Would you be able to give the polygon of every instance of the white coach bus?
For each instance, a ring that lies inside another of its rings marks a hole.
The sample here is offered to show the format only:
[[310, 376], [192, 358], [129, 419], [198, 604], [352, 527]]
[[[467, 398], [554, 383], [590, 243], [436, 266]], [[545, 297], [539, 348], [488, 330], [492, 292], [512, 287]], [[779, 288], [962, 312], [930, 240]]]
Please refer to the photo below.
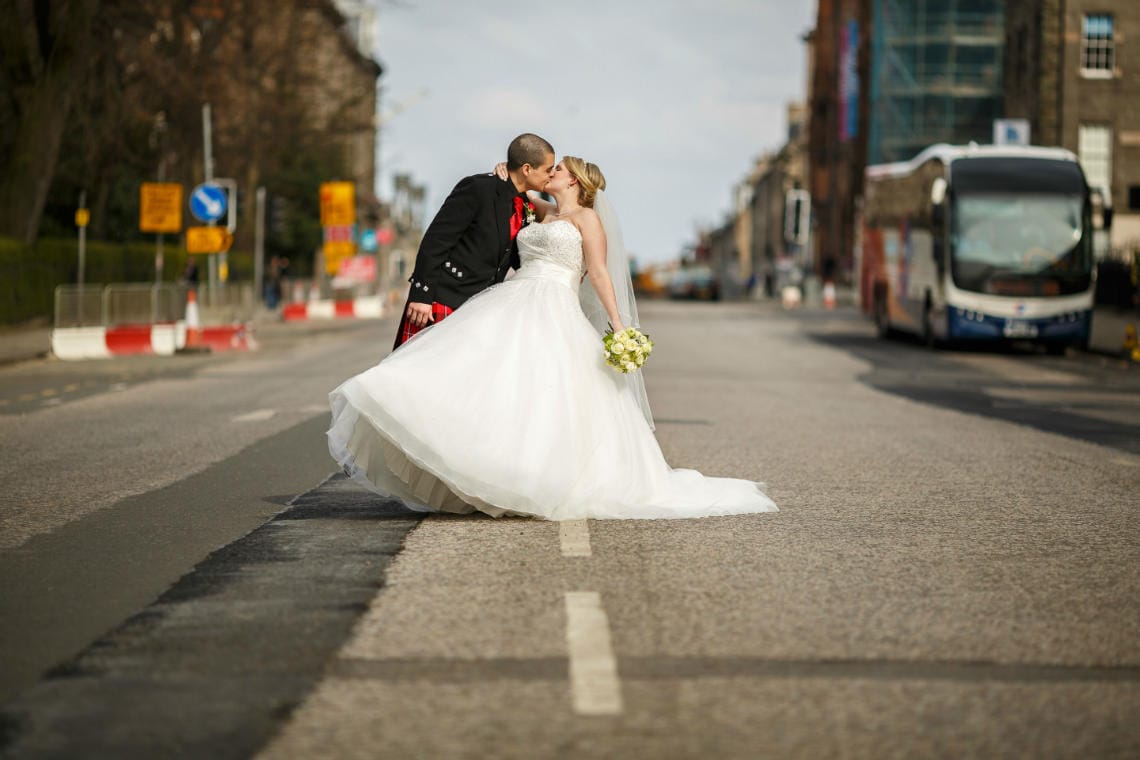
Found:
[[1064, 149], [1023, 146], [934, 145], [907, 162], [873, 166], [866, 168], [859, 267], [861, 307], [874, 317], [882, 335], [894, 330], [916, 333], [926, 342], [1029, 340], [1043, 344], [1052, 352], [1063, 352], [1067, 345], [1087, 345], [1094, 295], [1093, 215], [1108, 224], [1111, 212], [1099, 208], [1099, 194], [1091, 193], [1075, 155]]

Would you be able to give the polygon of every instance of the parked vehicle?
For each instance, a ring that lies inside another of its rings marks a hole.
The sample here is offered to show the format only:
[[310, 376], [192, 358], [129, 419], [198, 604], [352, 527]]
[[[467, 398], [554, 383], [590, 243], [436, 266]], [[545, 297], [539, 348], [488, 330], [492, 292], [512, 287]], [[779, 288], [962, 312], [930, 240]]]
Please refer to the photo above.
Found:
[[908, 162], [867, 167], [866, 176], [860, 275], [861, 302], [884, 335], [893, 330], [916, 333], [930, 346], [937, 340], [976, 341], [1031, 340], [1056, 352], [1088, 342], [1093, 304], [1094, 219], [1110, 224], [1111, 210], [1105, 210], [1098, 194], [1090, 190], [1075, 155], [1064, 149], [1023, 146], [935, 145]]
[[704, 300], [717, 301], [720, 297], [720, 288], [718, 280], [710, 268], [705, 265], [678, 269], [668, 287], [668, 297], [675, 299]]

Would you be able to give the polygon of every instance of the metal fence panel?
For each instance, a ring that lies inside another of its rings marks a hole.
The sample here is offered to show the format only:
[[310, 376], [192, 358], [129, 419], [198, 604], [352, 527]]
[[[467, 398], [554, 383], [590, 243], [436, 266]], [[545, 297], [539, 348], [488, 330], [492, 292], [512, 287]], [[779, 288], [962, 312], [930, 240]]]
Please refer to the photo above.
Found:
[[86, 284], [82, 286], [71, 284], [65, 284], [55, 287], [54, 324], [55, 328], [94, 326], [105, 325], [105, 316], [103, 312], [103, 284]]

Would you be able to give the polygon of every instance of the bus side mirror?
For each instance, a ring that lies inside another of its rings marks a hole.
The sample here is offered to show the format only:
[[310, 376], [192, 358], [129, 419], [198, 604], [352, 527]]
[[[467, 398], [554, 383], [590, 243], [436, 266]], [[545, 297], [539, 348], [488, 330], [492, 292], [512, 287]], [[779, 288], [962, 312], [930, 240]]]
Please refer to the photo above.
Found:
[[1110, 230], [1113, 218], [1113, 208], [1110, 194], [1106, 189], [1098, 187], [1090, 187], [1089, 196], [1093, 215], [1094, 225], [1097, 229], [1106, 230]]
[[944, 220], [944, 206], [946, 198], [947, 184], [945, 178], [938, 177], [933, 180], [930, 193], [931, 203], [931, 218], [932, 226], [937, 227], [941, 226]]
[[946, 199], [947, 183], [943, 177], [938, 177], [933, 180], [931, 188], [931, 203], [935, 206], [941, 206]]

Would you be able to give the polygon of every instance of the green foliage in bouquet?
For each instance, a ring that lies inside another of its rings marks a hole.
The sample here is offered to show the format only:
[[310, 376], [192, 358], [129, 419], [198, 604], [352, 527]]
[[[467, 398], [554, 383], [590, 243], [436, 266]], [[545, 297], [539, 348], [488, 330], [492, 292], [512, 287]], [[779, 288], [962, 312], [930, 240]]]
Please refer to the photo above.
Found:
[[616, 334], [612, 330], [603, 335], [604, 354], [607, 363], [616, 370], [623, 373], [633, 372], [642, 367], [652, 351], [654, 344], [652, 340], [636, 328], [630, 327]]

